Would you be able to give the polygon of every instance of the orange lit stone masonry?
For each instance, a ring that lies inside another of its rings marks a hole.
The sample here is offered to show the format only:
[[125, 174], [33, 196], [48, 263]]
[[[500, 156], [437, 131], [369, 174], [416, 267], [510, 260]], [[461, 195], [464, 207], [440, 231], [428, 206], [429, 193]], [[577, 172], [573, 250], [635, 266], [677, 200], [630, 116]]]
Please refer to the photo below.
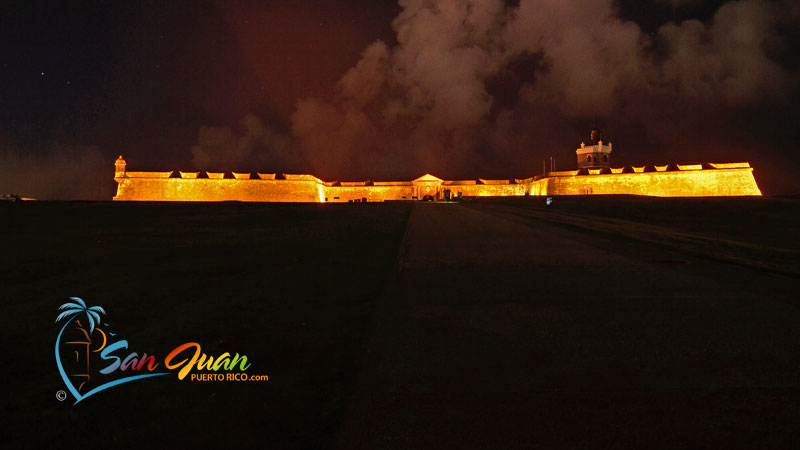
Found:
[[263, 173], [231, 173], [164, 171], [160, 172], [131, 172], [126, 170], [126, 161], [120, 156], [116, 163], [115, 180], [118, 184], [117, 195], [112, 199], [120, 201], [196, 201], [297, 202], [330, 203], [337, 202], [377, 202], [391, 200], [445, 200], [468, 197], [484, 197], [622, 194], [667, 197], [739, 196], [761, 196], [749, 163], [716, 163], [685, 165], [607, 167], [596, 169], [551, 172], [530, 178], [494, 180], [481, 179], [469, 180], [444, 180], [428, 174], [411, 181], [372, 181], [354, 182], [324, 181], [312, 175], [302, 175]]

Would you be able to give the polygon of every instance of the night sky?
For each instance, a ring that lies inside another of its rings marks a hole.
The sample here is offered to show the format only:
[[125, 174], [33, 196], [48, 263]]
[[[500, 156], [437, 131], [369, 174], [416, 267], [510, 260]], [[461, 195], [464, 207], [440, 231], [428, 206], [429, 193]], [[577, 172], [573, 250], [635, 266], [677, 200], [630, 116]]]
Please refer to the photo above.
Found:
[[0, 9], [0, 192], [44, 199], [109, 199], [114, 195], [113, 162], [122, 153], [130, 170], [232, 170], [315, 174], [326, 180], [407, 180], [428, 172], [450, 179], [527, 177], [540, 173], [542, 159], [554, 155], [559, 169], [574, 169], [574, 150], [592, 126], [599, 126], [614, 144], [614, 165], [751, 161], [761, 190], [768, 194], [800, 193], [800, 160], [795, 149], [800, 106], [800, 7], [793, 1], [595, 0], [446, 0], [438, 1], [404, 0], [85, 2], [6, 1]]

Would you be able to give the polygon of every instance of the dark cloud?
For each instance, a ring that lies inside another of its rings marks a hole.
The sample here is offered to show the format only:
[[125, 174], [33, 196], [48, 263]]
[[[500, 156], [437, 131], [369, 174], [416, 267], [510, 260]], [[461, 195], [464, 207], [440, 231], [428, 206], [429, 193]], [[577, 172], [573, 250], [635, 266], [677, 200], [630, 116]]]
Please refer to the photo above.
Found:
[[[377, 29], [371, 20], [345, 7], [331, 22], [324, 18], [336, 11], [336, 2], [323, 2], [327, 8], [306, 17], [303, 7], [237, 7], [222, 3], [197, 17], [218, 17], [199, 33], [183, 33], [191, 43], [174, 43], [158, 61], [168, 68], [153, 83], [175, 108], [163, 114], [147, 100], [150, 89], [135, 76], [128, 77], [141, 90], [117, 89], [143, 101], [138, 116], [129, 108], [106, 108], [117, 113], [101, 123], [119, 123], [122, 129], [90, 123], [105, 130], [103, 177], [111, 173], [116, 144], [140, 153], [128, 161], [136, 170], [181, 168], [175, 161], [191, 162], [195, 169], [313, 173], [325, 179], [407, 179], [428, 171], [447, 178], [530, 176], [538, 172], [543, 158], [554, 155], [560, 168], [574, 167], [574, 148], [590, 127], [599, 125], [614, 143], [615, 164], [722, 161], [750, 161], [765, 192], [800, 192], [796, 174], [800, 166], [789, 150], [798, 118], [798, 69], [800, 5], [787, 0], [654, 0], [650, 3], [618, 0], [400, 0], [392, 25], [394, 35], [367, 33], [381, 38], [357, 51], [367, 41], [363, 28]], [[24, 176], [61, 163], [77, 172], [74, 161], [84, 161], [88, 168], [99, 165], [96, 148], [49, 146], [43, 156], [26, 158], [24, 151], [6, 146], [3, 169], [14, 166], [16, 181], [40, 178]], [[160, 48], [161, 34], [153, 32], [152, 48]], [[645, 8], [661, 12], [643, 21]], [[350, 30], [346, 16], [363, 24]], [[51, 192], [79, 194], [55, 186]], [[207, 34], [215, 44], [202, 45]], [[191, 20], [181, 30], [193, 28]]]
[[[765, 145], [746, 128], [735, 125], [740, 114], [781, 104], [783, 98], [797, 90], [797, 74], [776, 62], [782, 37], [777, 30], [788, 20], [797, 20], [790, 4], [763, 0], [743, 0], [724, 3], [707, 22], [695, 20], [663, 24], [655, 34], [645, 33], [636, 23], [623, 19], [612, 0], [546, 1], [524, 0], [509, 8], [503, 0], [447, 1], [401, 0], [402, 12], [394, 21], [398, 44], [390, 47], [378, 40], [363, 52], [361, 60], [340, 80], [337, 100], [303, 99], [292, 117], [293, 131], [309, 161], [319, 163], [318, 170], [360, 175], [386, 173], [385, 167], [412, 172], [429, 170], [451, 175], [505, 166], [507, 173], [519, 168], [513, 164], [559, 152], [568, 167], [574, 141], [565, 138], [596, 124], [609, 126], [626, 146], [619, 148], [631, 162], [665, 162], [666, 157], [687, 161], [759, 159]], [[534, 55], [536, 63], [526, 65], [530, 73], [519, 74], [515, 101], [504, 100], [506, 107], [497, 107], [500, 91], [487, 89], [515, 64]]]
[[281, 171], [295, 171], [304, 164], [290, 138], [271, 127], [265, 126], [260, 118], [251, 114], [247, 114], [237, 129], [226, 127], [202, 127], [198, 134], [198, 142], [191, 150], [193, 156], [192, 161], [195, 167], [200, 170], [221, 171], [252, 171], [264, 168]]
[[694, 4], [699, 3], [702, 1], [700, 0], [656, 0], [658, 4], [659, 3], [663, 3], [668, 4], [675, 6], [681, 6], [689, 4]]

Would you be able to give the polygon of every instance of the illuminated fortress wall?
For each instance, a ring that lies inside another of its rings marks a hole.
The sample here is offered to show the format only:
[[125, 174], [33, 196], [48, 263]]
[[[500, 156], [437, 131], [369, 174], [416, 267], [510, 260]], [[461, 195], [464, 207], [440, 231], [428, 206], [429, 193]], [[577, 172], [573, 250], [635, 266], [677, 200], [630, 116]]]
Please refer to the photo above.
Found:
[[264, 201], [287, 202], [317, 202], [324, 201], [324, 197], [320, 197], [323, 186], [312, 181], [300, 180], [250, 180], [228, 179], [190, 179], [168, 178], [126, 177], [118, 181], [118, 191], [113, 200], [165, 201], [239, 201], [260, 202]]
[[752, 174], [752, 169], [748, 163], [729, 163], [725, 164], [710, 164], [704, 169], [701, 165], [681, 166], [670, 168], [666, 166], [651, 167], [656, 171], [645, 172], [645, 167], [632, 168], [634, 173], [621, 173], [622, 169], [613, 169], [611, 174], [600, 174], [598, 170], [590, 170], [588, 175], [578, 175], [578, 171], [552, 173], [547, 177], [534, 181], [532, 188], [531, 195], [598, 195], [623, 194], [668, 197], [735, 196], [762, 195]]
[[460, 192], [462, 197], [521, 196], [529, 194], [530, 188], [529, 180], [526, 180], [521, 183], [517, 182], [512, 183], [508, 180], [483, 180], [481, 179], [471, 183], [462, 181], [456, 182], [444, 182], [442, 188], [450, 191], [452, 196], [458, 196]]
[[358, 186], [326, 186], [324, 191], [327, 202], [372, 201], [401, 200], [412, 200], [415, 195], [413, 186], [409, 185], [407, 186], [366, 185]]
[[116, 163], [115, 181], [119, 182], [115, 201], [236, 201], [259, 202], [376, 202], [394, 200], [444, 199], [462, 197], [495, 197], [537, 195], [598, 195], [621, 194], [670, 197], [717, 196], [742, 196], [761, 195], [748, 163], [634, 167], [555, 172], [533, 178], [509, 180], [443, 180], [428, 174], [411, 181], [389, 182], [325, 182], [311, 175], [282, 175], [258, 173], [233, 173], [229, 174], [209, 172], [127, 172], [125, 161], [120, 157]]

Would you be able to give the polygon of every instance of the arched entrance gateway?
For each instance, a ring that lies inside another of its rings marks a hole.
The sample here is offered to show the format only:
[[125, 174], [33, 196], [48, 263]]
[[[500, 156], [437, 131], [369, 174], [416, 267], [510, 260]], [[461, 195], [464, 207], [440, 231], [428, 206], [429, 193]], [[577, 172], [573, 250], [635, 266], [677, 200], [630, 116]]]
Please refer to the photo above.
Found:
[[443, 180], [434, 176], [429, 174], [426, 174], [412, 181], [414, 195], [412, 199], [423, 200], [442, 200], [441, 185], [442, 187]]

